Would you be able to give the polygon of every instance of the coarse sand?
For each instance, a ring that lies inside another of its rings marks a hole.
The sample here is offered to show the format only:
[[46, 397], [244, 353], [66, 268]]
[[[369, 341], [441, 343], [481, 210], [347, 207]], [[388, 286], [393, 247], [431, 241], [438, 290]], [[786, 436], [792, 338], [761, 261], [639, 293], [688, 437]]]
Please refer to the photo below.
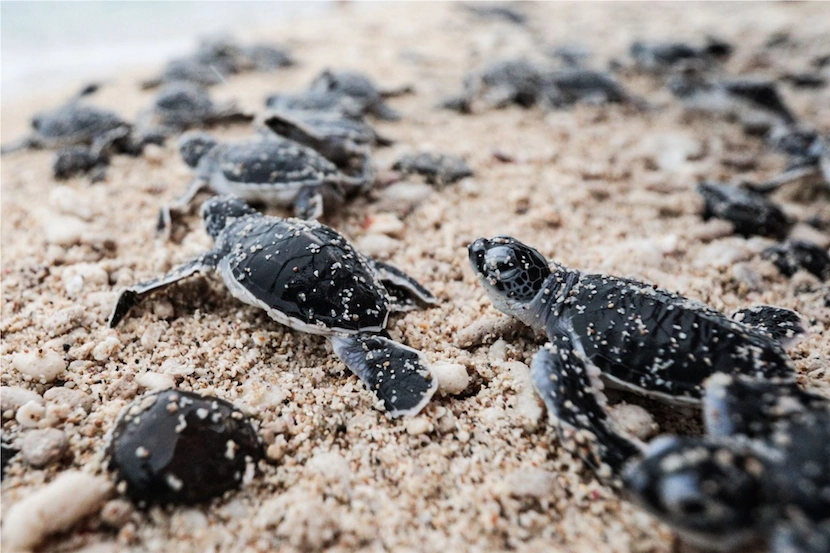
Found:
[[[809, 69], [809, 59], [830, 53], [830, 8], [820, 3], [554, 3], [520, 5], [530, 17], [529, 27], [478, 16], [451, 3], [350, 4], [318, 18], [297, 21], [239, 39], [279, 41], [291, 47], [300, 64], [281, 71], [236, 76], [211, 90], [216, 99], [236, 99], [244, 108], [259, 110], [267, 93], [303, 89], [324, 67], [363, 69], [385, 88], [412, 84], [415, 93], [389, 100], [403, 115], [401, 122], [377, 122], [378, 131], [396, 142], [374, 153], [382, 181], [397, 158], [406, 153], [433, 151], [465, 156], [476, 175], [444, 188], [427, 188], [413, 177], [350, 202], [324, 218], [368, 254], [397, 264], [435, 292], [441, 305], [395, 318], [390, 333], [455, 373], [465, 366], [470, 381], [462, 392], [436, 396], [416, 419], [390, 420], [320, 338], [288, 330], [232, 297], [217, 278], [192, 279], [138, 307], [115, 331], [105, 325], [118, 288], [159, 274], [211, 245], [194, 210], [171, 242], [153, 237], [158, 207], [183, 192], [190, 177], [171, 140], [137, 158], [115, 157], [105, 182], [91, 185], [85, 177], [54, 182], [49, 151], [18, 152], [2, 158], [2, 434], [19, 450], [27, 434], [50, 428], [11, 461], [1, 489], [4, 516], [25, 500], [12, 522], [33, 528], [27, 539], [4, 527], [4, 549], [38, 547], [38, 551], [478, 551], [669, 552], [673, 533], [638, 508], [621, 500], [560, 445], [530, 384], [527, 365], [543, 339], [500, 318], [467, 265], [466, 245], [480, 235], [511, 234], [567, 266], [647, 280], [728, 311], [758, 303], [794, 308], [808, 320], [811, 334], [790, 351], [805, 387], [830, 396], [830, 315], [827, 286], [805, 272], [788, 279], [757, 254], [772, 241], [739, 238], [719, 221], [702, 222], [695, 186], [699, 180], [755, 181], [777, 175], [786, 161], [756, 137], [746, 136], [739, 125], [714, 116], [688, 116], [656, 78], [627, 74], [623, 82], [654, 107], [580, 105], [564, 111], [510, 108], [463, 115], [435, 108], [442, 99], [460, 91], [464, 75], [491, 60], [522, 56], [543, 62], [550, 46], [579, 43], [595, 52], [591, 64], [604, 68], [612, 58], [623, 60], [633, 39], [703, 41], [708, 34], [728, 40], [737, 48], [724, 71], [773, 77]], [[135, 510], [112, 489], [101, 453], [117, 415], [138, 393], [169, 385], [225, 398], [251, 414], [267, 447], [267, 461], [244, 487], [207, 506]], [[137, 86], [158, 67], [136, 74], [115, 76], [90, 100], [132, 119], [153, 95]], [[2, 143], [24, 135], [31, 114], [64, 101], [75, 88], [2, 106]], [[830, 131], [830, 90], [782, 87], [783, 96], [802, 121]], [[663, 432], [700, 432], [699, 415], [618, 393], [612, 398], [645, 406]], [[87, 489], [71, 530], [46, 537], [66, 521], [32, 520], [73, 501], [71, 482], [88, 482], [72, 472], [45, 494], [42, 488], [69, 470], [95, 475]], [[792, 217], [830, 221], [827, 190], [809, 196], [786, 189], [774, 196]], [[802, 223], [793, 232], [828, 247], [830, 235]], [[237, 126], [213, 130], [220, 139], [245, 136], [251, 128]], [[764, 45], [778, 31], [790, 34], [774, 48]]]

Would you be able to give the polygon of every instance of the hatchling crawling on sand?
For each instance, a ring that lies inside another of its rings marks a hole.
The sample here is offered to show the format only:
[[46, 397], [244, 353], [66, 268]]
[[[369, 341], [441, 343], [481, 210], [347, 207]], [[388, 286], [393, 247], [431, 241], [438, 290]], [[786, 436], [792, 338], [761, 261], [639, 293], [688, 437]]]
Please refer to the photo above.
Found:
[[[794, 368], [781, 343], [805, 333], [798, 316], [783, 308], [767, 307], [762, 311], [740, 310], [737, 318], [752, 322], [753, 326], [729, 317], [698, 302], [642, 282], [600, 274], [586, 274], [546, 260], [538, 251], [510, 237], [497, 237], [492, 239], [480, 238], [469, 246], [469, 257], [474, 271], [497, 309], [552, 337], [567, 334], [579, 341], [591, 363], [599, 368], [604, 379], [615, 386], [675, 404], [699, 404], [704, 380], [716, 372], [729, 372], [763, 378], [794, 378]], [[775, 320], [777, 340], [760, 328], [771, 320]]]
[[129, 287], [121, 291], [109, 321], [111, 327], [117, 326], [130, 310], [149, 294], [195, 274], [217, 271], [233, 295], [245, 303], [264, 309], [272, 319], [295, 330], [328, 337], [336, 354], [382, 401], [392, 416], [416, 414], [427, 402], [438, 386], [422, 353], [384, 337], [389, 314], [436, 303], [435, 297], [426, 289], [396, 267], [363, 256], [338, 232], [317, 222], [264, 216], [252, 209], [238, 197], [226, 196], [208, 199], [201, 208], [206, 227], [215, 242], [214, 248], [161, 277]]
[[4, 154], [23, 149], [55, 149], [59, 150], [54, 163], [54, 173], [57, 178], [64, 178], [108, 163], [108, 157], [113, 146], [119, 142], [123, 143], [130, 136], [131, 126], [114, 112], [74, 100], [58, 108], [36, 114], [31, 121], [32, 133], [15, 143], [3, 146], [0, 152]]
[[356, 162], [364, 163], [370, 153], [372, 146], [386, 146], [392, 144], [390, 140], [379, 135], [369, 124], [356, 119], [345, 117], [336, 112], [307, 110], [275, 110], [266, 112], [261, 118], [260, 126], [286, 138], [312, 148], [329, 160], [344, 169], [349, 169]]
[[[330, 161], [314, 150], [291, 140], [270, 134], [236, 142], [220, 143], [205, 133], [193, 132], [181, 136], [179, 147], [183, 160], [195, 170], [195, 175], [184, 195], [175, 201], [171, 207], [177, 209], [185, 208], [202, 189], [209, 188], [220, 194], [234, 194], [247, 201], [279, 206], [293, 205], [297, 216], [306, 219], [316, 219], [323, 213], [323, 195], [340, 200], [351, 193], [369, 187], [374, 178], [369, 159], [365, 159], [361, 174], [353, 177], [345, 175]], [[159, 223], [161, 229], [170, 223], [168, 208], [163, 208]]]
[[[600, 275], [585, 275], [548, 262], [535, 250], [509, 237], [478, 240], [470, 246], [470, 262], [497, 308], [546, 333], [550, 342], [535, 355], [531, 368], [532, 377], [565, 446], [572, 449], [605, 480], [624, 489], [638, 502], [694, 543], [711, 549], [728, 550], [759, 537], [769, 537], [774, 551], [826, 551], [826, 527], [830, 513], [830, 400], [800, 390], [794, 382], [794, 368], [781, 347], [805, 332], [798, 315], [786, 309], [764, 306], [739, 311], [733, 319], [691, 300], [639, 282]], [[669, 402], [692, 404], [704, 402], [707, 438], [659, 437], [647, 447], [638, 440], [622, 433], [609, 421], [602, 381]], [[823, 543], [825, 549], [805, 545]]]
[[336, 112], [342, 115], [358, 119], [370, 113], [379, 119], [394, 121], [400, 119], [400, 115], [385, 103], [385, 98], [401, 95], [411, 91], [408, 87], [385, 91], [380, 90], [367, 75], [356, 71], [336, 71], [326, 70], [316, 77], [307, 90], [298, 94], [280, 93], [269, 96], [266, 100], [266, 105], [270, 108], [283, 111], [307, 110]]
[[154, 130], [159, 133], [166, 135], [179, 133], [192, 127], [207, 126], [215, 124], [241, 122], [250, 122], [254, 117], [239, 110], [233, 103], [218, 105], [213, 102], [208, 91], [201, 86], [188, 82], [176, 82], [164, 86], [154, 98], [152, 106], [138, 117], [137, 126]]

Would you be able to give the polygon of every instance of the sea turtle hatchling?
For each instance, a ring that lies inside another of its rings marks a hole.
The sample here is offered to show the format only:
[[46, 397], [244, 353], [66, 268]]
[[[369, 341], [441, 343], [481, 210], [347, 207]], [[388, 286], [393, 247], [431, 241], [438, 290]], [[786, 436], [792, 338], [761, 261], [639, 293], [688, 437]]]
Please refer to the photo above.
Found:
[[253, 116], [245, 113], [238, 109], [233, 102], [221, 106], [213, 102], [208, 91], [201, 86], [188, 82], [176, 82], [164, 86], [158, 93], [149, 109], [138, 116], [137, 127], [152, 129], [164, 135], [176, 134], [193, 127], [225, 123], [246, 122], [253, 120]]
[[564, 327], [534, 358], [531, 368], [534, 383], [563, 442], [612, 485], [621, 486], [625, 497], [639, 505], [676, 530], [682, 538], [706, 551], [729, 551], [763, 537], [768, 540], [772, 553], [827, 553], [830, 519], [830, 400], [801, 390], [794, 382], [771, 381], [718, 372], [708, 379], [703, 400], [706, 437], [661, 436], [646, 445], [616, 429], [609, 421], [601, 382], [597, 381], [578, 338]]
[[[562, 333], [563, 327], [579, 341], [591, 363], [599, 369], [604, 380], [615, 386], [676, 404], [699, 404], [704, 380], [715, 372], [739, 373], [764, 378], [794, 378], [794, 368], [781, 343], [760, 329], [735, 320], [701, 303], [642, 282], [599, 274], [586, 274], [546, 260], [539, 252], [513, 238], [501, 236], [491, 239], [480, 238], [469, 246], [469, 258], [473, 269], [497, 309], [518, 319], [539, 332], [545, 332], [551, 340]], [[786, 309], [768, 307], [763, 318], [755, 313], [742, 312], [741, 318], [769, 321], [775, 313], [792, 313]], [[790, 322], [785, 338], [793, 338], [804, 331], [797, 317], [779, 319]]]
[[286, 138], [312, 148], [329, 160], [344, 169], [350, 169], [355, 161], [364, 164], [372, 146], [389, 146], [393, 141], [381, 136], [368, 124], [356, 119], [345, 117], [334, 111], [294, 110], [269, 110], [261, 118], [260, 126]]
[[[352, 177], [343, 173], [331, 162], [314, 150], [298, 143], [272, 134], [263, 135], [237, 142], [220, 143], [205, 133], [191, 132], [182, 136], [179, 142], [180, 153], [185, 162], [195, 170], [195, 175], [184, 195], [171, 204], [172, 209], [181, 209], [187, 206], [202, 189], [209, 188], [220, 194], [234, 194], [247, 201], [279, 206], [293, 205], [297, 216], [304, 219], [316, 219], [323, 213], [323, 194], [341, 199], [351, 192], [371, 186], [374, 176], [367, 156], [360, 175]], [[162, 208], [159, 225], [162, 230], [169, 224], [169, 208]]]
[[122, 289], [109, 320], [110, 327], [116, 327], [130, 310], [149, 294], [197, 273], [217, 271], [232, 294], [243, 302], [264, 309], [272, 319], [295, 330], [329, 337], [336, 355], [378, 396], [392, 416], [416, 414], [427, 402], [438, 386], [422, 353], [383, 336], [390, 313], [436, 303], [436, 299], [428, 290], [394, 266], [363, 256], [338, 232], [317, 222], [264, 216], [247, 206], [239, 197], [226, 196], [208, 199], [201, 208], [206, 227], [215, 242], [214, 248], [161, 277]]
[[393, 121], [400, 120], [400, 115], [385, 103], [385, 98], [402, 95], [411, 91], [410, 87], [384, 91], [380, 90], [367, 75], [357, 71], [337, 71], [325, 70], [315, 78], [307, 90], [297, 94], [287, 93], [273, 94], [266, 99], [267, 108], [283, 111], [294, 111], [303, 110], [336, 112], [343, 116], [358, 119], [370, 114], [379, 119]]

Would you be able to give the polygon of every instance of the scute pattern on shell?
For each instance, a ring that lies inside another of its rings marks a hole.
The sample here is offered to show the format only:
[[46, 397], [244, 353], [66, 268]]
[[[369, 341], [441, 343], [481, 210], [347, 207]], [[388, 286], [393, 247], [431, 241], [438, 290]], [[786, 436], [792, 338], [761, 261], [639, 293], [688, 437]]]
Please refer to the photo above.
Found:
[[336, 166], [313, 150], [289, 140], [275, 138], [260, 140], [221, 144], [206, 154], [218, 163], [218, 167], [226, 179], [232, 182], [252, 183], [315, 182], [322, 182], [339, 175]]
[[545, 290], [554, 290], [557, 282], [573, 282], [550, 295], [542, 292], [539, 302], [551, 303], [547, 317], [549, 327], [559, 319], [565, 319], [580, 337], [587, 357], [601, 369], [605, 375], [648, 392], [658, 392], [673, 397], [699, 398], [705, 378], [716, 371], [737, 372], [766, 378], [794, 376], [792, 365], [780, 346], [767, 337], [700, 303], [642, 282], [603, 275], [582, 275], [560, 267], [554, 271]]
[[363, 257], [339, 234], [322, 224], [294, 219], [283, 220], [253, 216], [234, 221], [224, 232], [223, 237], [231, 246], [228, 262], [233, 277], [260, 301], [279, 312], [313, 326], [319, 326], [324, 333], [334, 328], [349, 332], [372, 328], [378, 330], [384, 327], [388, 313], [388, 296]]

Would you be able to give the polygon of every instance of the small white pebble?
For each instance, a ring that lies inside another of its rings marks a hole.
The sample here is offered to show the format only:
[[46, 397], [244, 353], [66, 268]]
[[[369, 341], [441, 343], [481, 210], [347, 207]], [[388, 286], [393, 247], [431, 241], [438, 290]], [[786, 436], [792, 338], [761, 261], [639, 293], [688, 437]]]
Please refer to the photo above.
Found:
[[150, 163], [154, 165], [160, 165], [164, 160], [164, 150], [161, 146], [154, 144], [148, 144], [143, 148], [142, 156]]
[[64, 280], [64, 287], [68, 298], [72, 298], [76, 297], [83, 289], [85, 283], [83, 278], [80, 274], [76, 274]]
[[58, 185], [53, 188], [49, 195], [49, 203], [62, 214], [75, 216], [88, 221], [93, 218], [94, 212], [89, 202], [84, 195], [80, 193], [70, 186], [62, 185]]
[[633, 435], [641, 440], [645, 440], [655, 435], [659, 431], [659, 427], [654, 418], [648, 411], [638, 405], [630, 404], [622, 402], [608, 407], [611, 419], [614, 425], [622, 431]]
[[420, 183], [400, 182], [391, 185], [384, 190], [382, 194], [384, 200], [394, 205], [407, 204], [416, 204], [421, 202], [433, 193], [433, 187]]
[[155, 316], [159, 319], [164, 320], [172, 318], [175, 314], [174, 308], [171, 302], [164, 300], [154, 302], [153, 307], [153, 312]]
[[43, 418], [46, 413], [46, 408], [40, 403], [36, 401], [29, 401], [20, 407], [15, 414], [15, 420], [22, 426], [28, 428], [34, 428], [38, 426], [38, 422]]
[[407, 421], [406, 426], [406, 430], [409, 435], [415, 436], [424, 434], [433, 431], [433, 426], [431, 422], [428, 418], [422, 416], [420, 417], [415, 417]]
[[114, 336], [109, 336], [94, 347], [92, 353], [93, 358], [98, 361], [104, 361], [109, 360], [114, 353], [121, 345], [120, 340]]
[[395, 215], [391, 213], [379, 213], [378, 215], [372, 216], [367, 230], [372, 233], [377, 233], [395, 237], [400, 237], [405, 229], [403, 222]]
[[469, 384], [470, 379], [465, 366], [459, 364], [442, 361], [431, 364], [432, 373], [438, 381], [438, 392], [445, 395], [451, 395], [458, 394], [464, 391]]
[[135, 381], [138, 385], [150, 391], [162, 390], [172, 388], [175, 386], [175, 381], [172, 375], [166, 374], [162, 374], [154, 372], [146, 372], [136, 376]]
[[22, 438], [20, 450], [23, 460], [30, 465], [37, 468], [42, 468], [60, 459], [66, 452], [68, 448], [68, 441], [67, 437], [63, 431], [53, 428], [48, 428], [44, 429], [32, 430], [25, 432]]
[[376, 256], [387, 257], [399, 249], [402, 243], [398, 240], [382, 234], [373, 233], [369, 233], [356, 240], [356, 248], [362, 253], [369, 256]]
[[50, 534], [67, 530], [83, 518], [99, 510], [112, 488], [107, 478], [102, 476], [95, 476], [78, 471], [68, 471], [61, 474], [52, 482], [36, 490], [32, 493], [9, 507], [4, 506], [3, 535], [3, 546], [10, 551], [28, 551], [34, 549]]
[[509, 495], [520, 498], [527, 497], [541, 499], [552, 495], [555, 489], [556, 483], [556, 474], [536, 467], [528, 467], [514, 471], [506, 476], [500, 487], [500, 491]]
[[81, 325], [86, 310], [80, 306], [72, 306], [55, 312], [44, 322], [43, 327], [51, 337], [62, 335]]
[[121, 498], [108, 501], [102, 508], [100, 513], [100, 517], [103, 523], [112, 528], [120, 528], [126, 524], [130, 519], [135, 510], [130, 502]]
[[45, 350], [40, 352], [19, 352], [14, 355], [11, 362], [12, 368], [38, 382], [43, 383], [48, 383], [53, 381], [66, 370], [66, 364], [62, 355], [55, 351], [51, 350]]
[[53, 214], [43, 218], [43, 225], [47, 243], [63, 246], [69, 246], [74, 244], [80, 242], [83, 235], [86, 230], [87, 225], [78, 218], [70, 216]]
[[40, 395], [33, 391], [25, 388], [13, 386], [2, 386], [0, 389], [0, 411], [4, 412], [9, 411], [15, 412], [23, 405], [31, 401], [42, 404], [43, 400]]

